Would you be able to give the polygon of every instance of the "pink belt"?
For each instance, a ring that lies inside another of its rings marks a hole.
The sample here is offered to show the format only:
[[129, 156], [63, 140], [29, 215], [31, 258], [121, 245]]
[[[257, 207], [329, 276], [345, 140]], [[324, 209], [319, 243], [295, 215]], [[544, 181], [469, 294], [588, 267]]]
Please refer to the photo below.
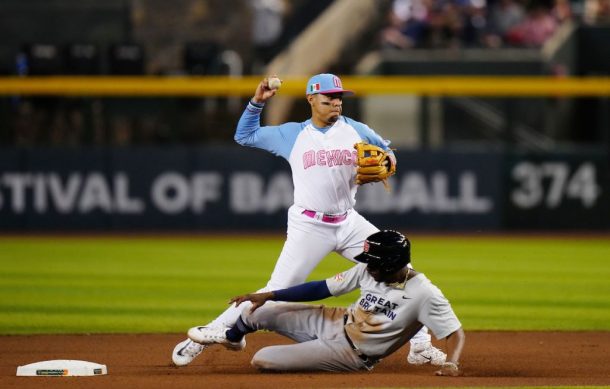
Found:
[[305, 210], [301, 213], [309, 217], [317, 220], [321, 220], [322, 222], [331, 223], [338, 223], [344, 221], [347, 217], [347, 212], [339, 215], [325, 214], [311, 210]]

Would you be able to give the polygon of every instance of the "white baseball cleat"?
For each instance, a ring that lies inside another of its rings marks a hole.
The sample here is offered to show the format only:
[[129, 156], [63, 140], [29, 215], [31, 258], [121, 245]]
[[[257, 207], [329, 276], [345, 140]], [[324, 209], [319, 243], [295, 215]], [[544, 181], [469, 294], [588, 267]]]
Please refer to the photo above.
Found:
[[174, 364], [179, 367], [189, 365], [207, 346], [194, 342], [190, 339], [186, 339], [176, 345], [173, 351], [172, 356], [172, 360]]
[[232, 342], [227, 339], [226, 335], [227, 327], [212, 327], [200, 326], [189, 329], [188, 336], [192, 341], [205, 345], [217, 344], [221, 344], [226, 348], [233, 351], [242, 351], [246, 346], [245, 336], [238, 342]]
[[446, 354], [442, 351], [435, 347], [429, 342], [422, 343], [412, 344], [408, 355], [407, 360], [410, 364], [417, 365], [421, 365], [429, 363], [432, 365], [439, 366], [443, 365], [446, 359]]

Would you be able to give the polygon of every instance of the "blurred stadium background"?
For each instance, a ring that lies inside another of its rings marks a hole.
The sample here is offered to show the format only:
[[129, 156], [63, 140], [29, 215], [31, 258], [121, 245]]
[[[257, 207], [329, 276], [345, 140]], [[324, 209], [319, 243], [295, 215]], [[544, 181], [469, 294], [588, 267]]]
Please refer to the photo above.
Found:
[[283, 231], [286, 208], [292, 203], [292, 184], [287, 163], [266, 153], [237, 146], [232, 139], [236, 122], [262, 74], [278, 74], [286, 81], [280, 93], [265, 110], [264, 123], [305, 120], [309, 114], [303, 95], [307, 76], [328, 71], [344, 76], [344, 85], [358, 94], [344, 102], [346, 115], [365, 122], [394, 143], [400, 161], [389, 195], [378, 185], [360, 189], [357, 208], [377, 226], [391, 226], [410, 231], [473, 231], [556, 230], [607, 231], [610, 227], [610, 43], [610, 2], [606, 0], [294, 0], [178, 0], [170, 2], [157, 0], [3, 0], [0, 4], [0, 230], [7, 232], [44, 231]]

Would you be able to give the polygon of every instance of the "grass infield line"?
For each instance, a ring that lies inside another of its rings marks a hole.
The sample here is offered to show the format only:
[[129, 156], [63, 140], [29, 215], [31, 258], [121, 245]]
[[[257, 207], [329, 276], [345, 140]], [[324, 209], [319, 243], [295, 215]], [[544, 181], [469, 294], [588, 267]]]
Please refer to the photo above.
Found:
[[[283, 244], [283, 236], [265, 238], [242, 236], [219, 237], [202, 235], [185, 237], [132, 236], [128, 237], [22, 237], [0, 241], [0, 334], [69, 333], [163, 333], [180, 332], [193, 325], [207, 322], [223, 310], [231, 296], [255, 290], [265, 285]], [[467, 330], [610, 330], [610, 240], [606, 238], [558, 236], [541, 238], [501, 236], [449, 236], [413, 235], [413, 264], [416, 269], [425, 273], [444, 291]], [[352, 266], [349, 262], [333, 253], [319, 265], [309, 279], [324, 279]], [[356, 299], [357, 291], [348, 295], [323, 301], [327, 305], [347, 305]]]

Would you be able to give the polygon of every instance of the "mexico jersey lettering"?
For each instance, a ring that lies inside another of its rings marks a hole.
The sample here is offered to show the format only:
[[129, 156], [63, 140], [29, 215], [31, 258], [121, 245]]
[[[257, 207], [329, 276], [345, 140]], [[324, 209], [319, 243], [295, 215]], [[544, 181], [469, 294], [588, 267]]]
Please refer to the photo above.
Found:
[[350, 165], [357, 166], [357, 152], [354, 150], [341, 150], [337, 149], [332, 151], [322, 150], [309, 150], [303, 154], [303, 168], [306, 169], [313, 166], [327, 166], [329, 167], [345, 165]]

